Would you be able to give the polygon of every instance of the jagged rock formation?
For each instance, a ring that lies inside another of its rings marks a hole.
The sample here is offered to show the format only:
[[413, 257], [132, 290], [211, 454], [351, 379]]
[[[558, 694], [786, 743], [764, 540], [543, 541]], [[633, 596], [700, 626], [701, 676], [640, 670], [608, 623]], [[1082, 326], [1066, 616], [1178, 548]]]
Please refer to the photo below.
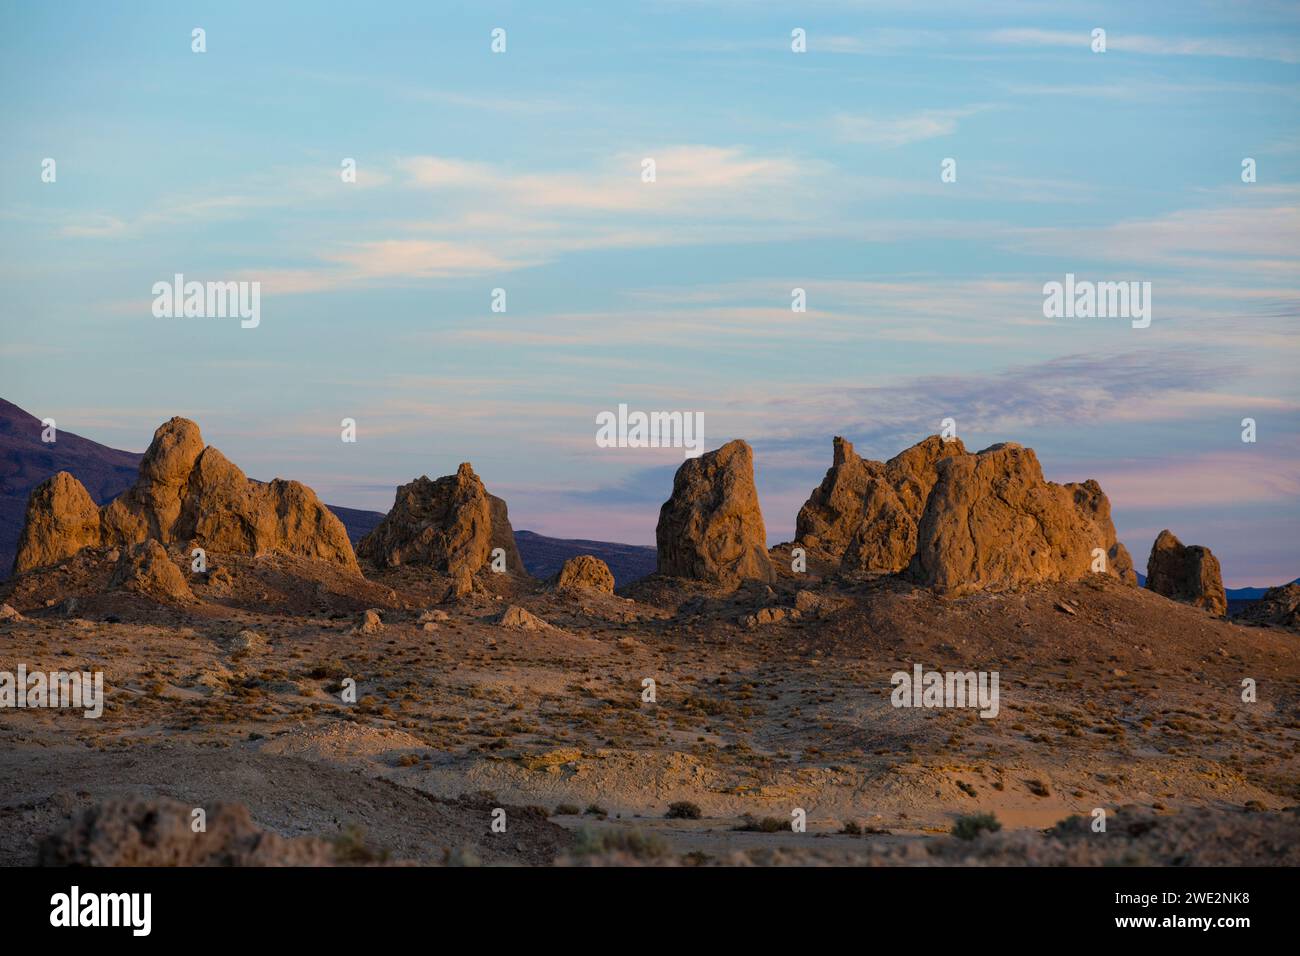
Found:
[[15, 565], [16, 572], [38, 567], [92, 545], [127, 548], [151, 540], [184, 548], [195, 546], [216, 552], [255, 554], [276, 550], [359, 569], [342, 523], [321, 504], [312, 490], [297, 482], [278, 479], [266, 484], [250, 480], [215, 448], [205, 447], [197, 424], [179, 417], [161, 425], [143, 458], [136, 484], [92, 516], [86, 505], [91, 497], [74, 477], [63, 472], [34, 489]]
[[676, 472], [671, 498], [662, 505], [656, 532], [658, 573], [665, 575], [697, 579], [730, 586], [749, 579], [772, 582], [776, 577], [767, 553], [765, 528], [753, 477], [753, 453], [748, 443], [735, 439], [716, 450], [686, 461]]
[[516, 546], [505, 501], [489, 494], [469, 463], [462, 463], [455, 474], [431, 481], [426, 475], [398, 488], [394, 506], [376, 528], [359, 541], [357, 553], [379, 567], [394, 567], [405, 564], [426, 564], [460, 582], [460, 590], [469, 590], [465, 579], [489, 563], [494, 548], [505, 550], [507, 573], [526, 575]]
[[846, 570], [890, 572], [904, 570], [915, 551], [916, 527], [937, 474], [936, 465], [941, 459], [966, 453], [959, 439], [947, 442], [932, 435], [884, 463], [860, 458], [846, 439], [835, 437], [833, 464], [800, 511], [795, 525], [798, 544], [840, 561]]
[[100, 543], [100, 510], [82, 484], [66, 472], [60, 472], [35, 487], [28, 500], [25, 523], [19, 539], [13, 573], [20, 573], [38, 567], [49, 565], [70, 556], [85, 547], [96, 546]]
[[591, 555], [578, 555], [566, 561], [556, 579], [555, 586], [557, 590], [594, 590], [612, 594], [615, 586], [614, 576], [605, 562]]
[[1292, 628], [1300, 628], [1300, 583], [1293, 582], [1289, 584], [1268, 589], [1260, 599], [1249, 604], [1236, 615], [1236, 619], [1248, 623], [1262, 625], [1269, 624]]
[[1133, 584], [1131, 559], [1116, 537], [1105, 497], [1096, 482], [1062, 485], [1046, 481], [1034, 452], [1015, 443], [1003, 443], [976, 453], [949, 457], [937, 462], [937, 478], [918, 524], [916, 551], [908, 567], [909, 577], [940, 592], [955, 595], [983, 589], [1002, 589], [1030, 583], [1079, 579], [1094, 572], [1094, 550], [1100, 548], [1106, 556], [1105, 572]]
[[1185, 546], [1167, 528], [1157, 536], [1148, 559], [1146, 587], [1169, 598], [1202, 607], [1221, 617], [1227, 612], [1227, 602], [1218, 561], [1207, 547], [1199, 546]]
[[150, 539], [129, 549], [120, 558], [110, 583], [110, 588], [119, 588], [136, 592], [166, 603], [186, 603], [195, 599], [184, 574], [173, 561], [165, 549], [155, 539]]

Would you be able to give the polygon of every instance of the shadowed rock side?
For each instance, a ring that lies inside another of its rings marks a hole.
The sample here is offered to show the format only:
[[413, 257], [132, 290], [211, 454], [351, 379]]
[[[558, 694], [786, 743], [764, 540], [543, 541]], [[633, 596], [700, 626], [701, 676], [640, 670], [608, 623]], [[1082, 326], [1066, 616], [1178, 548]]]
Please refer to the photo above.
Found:
[[1237, 620], [1247, 623], [1262, 625], [1275, 625], [1293, 628], [1300, 628], [1300, 584], [1294, 583], [1268, 589], [1260, 599], [1249, 604], [1236, 616]]
[[656, 531], [658, 574], [694, 579], [730, 586], [745, 580], [774, 581], [776, 577], [767, 552], [765, 527], [754, 482], [752, 448], [743, 440], [733, 440], [716, 450], [686, 461], [676, 472], [671, 498], [662, 505]]
[[136, 484], [92, 517], [85, 506], [90, 497], [78, 480], [62, 472], [32, 490], [14, 570], [27, 570], [68, 556], [89, 545], [128, 548], [152, 539], [164, 545], [197, 546], [216, 552], [248, 554], [277, 551], [329, 562], [357, 571], [356, 560], [342, 523], [321, 504], [312, 490], [297, 482], [278, 479], [265, 484], [252, 481], [214, 447], [204, 447], [198, 425], [179, 417], [160, 426], [142, 460]]
[[916, 552], [907, 570], [912, 579], [945, 594], [963, 594], [982, 589], [999, 590], [1032, 583], [1077, 580], [1094, 572], [1094, 549], [1102, 549], [1106, 554], [1105, 573], [1134, 585], [1136, 581], [1127, 551], [1117, 541], [1105, 496], [1095, 482], [1061, 485], [1046, 481], [1034, 452], [1015, 443], [1003, 443], [978, 452], [950, 457], [936, 463], [938, 476], [918, 525]]
[[110, 581], [110, 587], [134, 591], [165, 603], [186, 603], [194, 601], [195, 597], [187, 582], [185, 575], [173, 561], [164, 547], [155, 540], [151, 539], [134, 546], [121, 556]]
[[915, 551], [917, 525], [936, 477], [936, 463], [944, 458], [967, 453], [959, 439], [948, 442], [932, 435], [886, 462], [866, 460], [856, 454], [851, 443], [840, 437], [835, 437], [833, 464], [800, 511], [795, 525], [798, 544], [832, 559], [841, 559], [843, 569], [872, 572], [896, 572], [905, 569]]
[[406, 564], [432, 565], [433, 570], [458, 578], [474, 574], [489, 562], [492, 551], [499, 547], [505, 550], [507, 572], [520, 575], [526, 574], [514, 540], [505, 501], [489, 494], [469, 463], [462, 463], [455, 474], [434, 480], [424, 476], [398, 488], [393, 508], [374, 530], [358, 543], [358, 555], [381, 567], [395, 567]]
[[1226, 614], [1227, 602], [1218, 561], [1207, 547], [1199, 546], [1185, 546], [1167, 528], [1159, 534], [1154, 543], [1148, 560], [1146, 587], [1163, 596], [1204, 608], [1219, 616]]

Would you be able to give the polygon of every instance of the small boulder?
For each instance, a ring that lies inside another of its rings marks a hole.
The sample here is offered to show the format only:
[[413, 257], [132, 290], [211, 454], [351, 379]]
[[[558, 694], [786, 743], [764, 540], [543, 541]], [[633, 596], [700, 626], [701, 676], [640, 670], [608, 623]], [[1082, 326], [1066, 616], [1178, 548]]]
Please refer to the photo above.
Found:
[[534, 631], [547, 630], [551, 629], [552, 625], [523, 608], [516, 605], [510, 605], [497, 617], [495, 622], [501, 627]]
[[268, 652], [269, 644], [263, 636], [254, 630], [245, 628], [238, 631], [227, 643], [227, 649], [231, 655], [241, 655]]
[[1201, 607], [1218, 616], [1226, 614], [1227, 602], [1218, 561], [1208, 548], [1201, 546], [1184, 546], [1174, 534], [1167, 529], [1159, 534], [1154, 543], [1148, 560], [1146, 588], [1171, 599]]
[[789, 616], [788, 609], [776, 607], [768, 607], [761, 609], [754, 613], [742, 616], [738, 622], [747, 629], [754, 629], [758, 627], [779, 623]]
[[609, 593], [614, 593], [615, 579], [607, 564], [600, 559], [590, 555], [578, 555], [566, 561], [556, 579], [556, 590], [591, 590]]
[[163, 603], [176, 604], [193, 602], [195, 598], [183, 573], [162, 546], [155, 540], [149, 539], [130, 548], [120, 559], [110, 581], [110, 588], [126, 590], [141, 594]]
[[381, 632], [384, 628], [380, 611], [372, 608], [364, 611], [360, 616], [353, 629], [353, 633], [360, 634], [373, 634]]
[[823, 617], [845, 606], [846, 602], [842, 599], [826, 596], [810, 590], [802, 589], [795, 593], [795, 609], [801, 616], [818, 618]]

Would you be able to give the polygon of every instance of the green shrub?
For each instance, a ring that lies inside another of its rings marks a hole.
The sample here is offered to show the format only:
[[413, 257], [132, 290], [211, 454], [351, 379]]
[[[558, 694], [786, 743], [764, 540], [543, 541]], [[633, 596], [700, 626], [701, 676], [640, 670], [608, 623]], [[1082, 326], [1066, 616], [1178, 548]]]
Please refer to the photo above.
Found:
[[1001, 830], [1001, 824], [993, 813], [978, 813], [960, 816], [952, 828], [951, 833], [960, 839], [967, 840], [975, 839], [982, 831], [992, 833]]

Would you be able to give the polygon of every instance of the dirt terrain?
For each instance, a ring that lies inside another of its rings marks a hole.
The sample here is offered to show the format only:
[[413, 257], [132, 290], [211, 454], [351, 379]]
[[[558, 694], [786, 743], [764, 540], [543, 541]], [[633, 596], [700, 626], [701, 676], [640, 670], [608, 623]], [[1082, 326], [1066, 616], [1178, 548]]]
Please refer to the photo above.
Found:
[[[1300, 636], [1287, 628], [1242, 626], [1105, 576], [946, 600], [896, 577], [793, 575], [781, 548], [772, 552], [778, 580], [731, 590], [656, 576], [610, 593], [553, 591], [545, 583], [482, 571], [470, 596], [444, 604], [449, 582], [424, 568], [346, 570], [286, 555], [212, 555], [208, 575], [187, 574], [195, 601], [168, 605], [109, 585], [114, 560], [93, 548], [4, 584], [0, 597], [21, 615], [0, 622], [0, 670], [103, 670], [107, 701], [99, 720], [65, 710], [5, 709], [0, 721], [0, 864], [31, 864], [40, 840], [87, 807], [114, 797], [165, 796], [193, 806], [242, 802], [257, 825], [277, 834], [362, 842], [377, 860], [525, 864], [590, 862], [721, 863], [1300, 863], [1300, 729]], [[982, 720], [973, 709], [892, 707], [891, 675], [916, 664], [928, 670], [998, 671], [1000, 714]], [[967, 840], [948, 835], [959, 817], [993, 813], [1003, 830]], [[1089, 827], [1096, 807], [1108, 812], [1105, 833]], [[796, 808], [806, 812], [806, 833], [789, 827]], [[496, 808], [505, 810], [505, 833], [490, 829]], [[1256, 682], [1256, 702], [1241, 699], [1246, 677]], [[349, 678], [356, 682], [355, 703], [343, 699]], [[654, 703], [643, 699], [646, 678], [654, 681]]]

